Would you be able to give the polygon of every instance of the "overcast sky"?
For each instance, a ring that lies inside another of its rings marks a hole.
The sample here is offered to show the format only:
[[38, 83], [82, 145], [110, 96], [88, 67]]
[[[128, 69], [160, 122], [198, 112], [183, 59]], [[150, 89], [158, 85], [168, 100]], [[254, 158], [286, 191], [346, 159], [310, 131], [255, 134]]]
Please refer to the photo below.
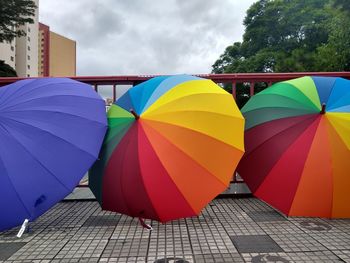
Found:
[[49, 25], [51, 30], [77, 41], [77, 75], [111, 75], [150, 74], [209, 73], [212, 65], [226, 47], [236, 41], [241, 41], [244, 28], [242, 24], [246, 11], [255, 0], [223, 0], [219, 1], [207, 0], [64, 0], [57, 1], [47, 0], [40, 0], [39, 20], [45, 24]]

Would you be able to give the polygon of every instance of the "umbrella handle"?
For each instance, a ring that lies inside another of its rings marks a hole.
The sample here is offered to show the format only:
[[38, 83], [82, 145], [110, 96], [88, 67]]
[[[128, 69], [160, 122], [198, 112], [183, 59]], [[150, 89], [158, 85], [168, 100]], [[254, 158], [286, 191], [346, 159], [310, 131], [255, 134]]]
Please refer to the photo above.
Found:
[[140, 217], [138, 218], [140, 223], [142, 226], [143, 227], [150, 231], [154, 230], [153, 229], [151, 225], [145, 223], [143, 218]]
[[17, 235], [18, 238], [21, 238], [28, 225], [29, 221], [28, 219], [25, 219]]

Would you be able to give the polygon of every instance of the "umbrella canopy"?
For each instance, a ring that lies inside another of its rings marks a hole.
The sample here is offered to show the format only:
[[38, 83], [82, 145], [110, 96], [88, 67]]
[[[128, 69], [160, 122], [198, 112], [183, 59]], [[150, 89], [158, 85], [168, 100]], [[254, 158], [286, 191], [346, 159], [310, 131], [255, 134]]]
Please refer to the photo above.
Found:
[[255, 195], [288, 215], [303, 216], [346, 218], [350, 218], [350, 197], [349, 193], [350, 183], [350, 81], [340, 78], [314, 77], [305, 77], [278, 83], [252, 97], [241, 111], [246, 119], [246, 132], [245, 137], [246, 153], [238, 167], [238, 171]]
[[103, 209], [114, 211], [132, 216], [153, 219], [163, 222], [179, 218], [197, 215], [205, 205], [225, 189], [228, 185], [238, 162], [243, 154], [243, 142], [244, 120], [231, 95], [211, 81], [187, 75], [179, 75], [167, 77], [156, 77], [132, 88], [113, 104], [108, 113], [109, 129], [102, 147], [100, 158], [95, 164], [90, 172], [89, 182], [92, 190], [100, 203]]
[[96, 159], [107, 128], [107, 122], [104, 102], [90, 86], [73, 80], [62, 78], [47, 78], [43, 79], [30, 79], [17, 82], [0, 88], [0, 227], [0, 231], [7, 229], [20, 224], [26, 219], [33, 220], [39, 216], [72, 191], [77, 184]]

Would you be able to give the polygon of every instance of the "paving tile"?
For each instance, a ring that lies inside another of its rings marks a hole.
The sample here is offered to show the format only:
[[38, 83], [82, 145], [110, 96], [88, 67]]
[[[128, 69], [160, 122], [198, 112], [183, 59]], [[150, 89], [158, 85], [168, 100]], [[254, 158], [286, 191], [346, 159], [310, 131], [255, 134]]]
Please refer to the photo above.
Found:
[[[137, 238], [149, 238], [150, 234], [150, 231], [146, 229], [141, 226], [138, 219], [132, 218], [128, 216], [123, 215], [118, 222], [118, 223], [112, 235], [111, 239], [116, 239]], [[145, 223], [151, 225], [151, 221], [149, 220], [145, 220]]]
[[283, 250], [278, 245], [270, 236], [266, 235], [256, 235], [248, 236], [245, 235], [241, 236], [231, 236], [231, 239], [236, 248], [237, 248], [238, 252], [243, 253], [253, 253], [274, 252], [282, 252]]
[[97, 263], [99, 262], [99, 258], [75, 258], [69, 259], [65, 258], [63, 259], [56, 259], [50, 260], [50, 263]]
[[127, 239], [117, 239], [109, 240], [109, 241], [103, 252], [102, 257], [105, 258], [109, 258], [130, 257], [146, 257], [147, 255], [148, 247], [149, 243], [149, 239], [145, 238], [129, 238]]
[[290, 262], [299, 263], [318, 263], [341, 262], [341, 259], [329, 251], [317, 251], [315, 252], [307, 252], [285, 253], [243, 253], [242, 255], [245, 261], [254, 263], [271, 262], [286, 263]]
[[104, 263], [145, 263], [146, 261], [146, 257], [121, 257], [115, 258], [111, 257], [113, 258], [101, 258], [99, 261], [99, 262]]
[[176, 257], [168, 257], [153, 259], [155, 258], [148, 258], [147, 262], [150, 263], [194, 263], [193, 258], [192, 256], [188, 256], [178, 257], [174, 256]]
[[118, 214], [114, 215], [93, 215], [88, 218], [84, 223], [82, 226], [85, 227], [106, 226], [115, 226], [117, 225], [119, 220], [120, 220], [121, 215], [120, 214], [116, 215]]
[[66, 202], [67, 204], [67, 208], [69, 209], [65, 209], [64, 213], [61, 213], [51, 224], [56, 226], [57, 227], [79, 227], [83, 226], [85, 222], [89, 217], [100, 209], [98, 204], [96, 203], [98, 202], [91, 202], [76, 201], [72, 202]]
[[234, 199], [235, 204], [241, 208], [244, 212], [259, 211], [266, 211], [273, 210], [273, 208], [264, 202], [256, 198], [252, 197], [250, 198], [242, 198]]
[[350, 247], [350, 233], [346, 232], [320, 232], [316, 233], [309, 233], [309, 236], [315, 239], [324, 246], [330, 250], [348, 250]]
[[194, 258], [196, 263], [231, 263], [233, 262], [242, 263], [240, 262], [244, 263], [244, 261], [242, 257], [241, 257], [239, 253], [224, 253], [220, 254], [213, 254], [195, 255]]
[[28, 242], [30, 241], [38, 235], [42, 230], [38, 231], [39, 230], [31, 230], [27, 232], [24, 232], [21, 238], [18, 238], [17, 235], [20, 228], [19, 226], [18, 228], [14, 228], [10, 230], [2, 232], [0, 232], [0, 242], [2, 243], [11, 242], [9, 243], [16, 242]]
[[302, 230], [306, 233], [310, 233], [329, 232], [340, 232], [338, 228], [332, 227], [332, 225], [328, 223], [324, 220], [319, 218], [301, 217], [291, 217], [287, 219], [289, 220], [288, 221], [294, 224], [294, 225]]
[[288, 221], [284, 221], [266, 222], [261, 222], [257, 223], [262, 230], [267, 234], [288, 234], [305, 233], [305, 230], [298, 225], [293, 223], [293, 222]]
[[297, 233], [293, 234], [274, 234], [269, 236], [286, 252], [290, 252], [311, 251], [321, 251], [326, 249], [322, 244], [312, 237], [305, 233]]
[[253, 211], [247, 212], [247, 214], [253, 221], [258, 222], [269, 222], [282, 221], [286, 221], [287, 219], [279, 213], [275, 211], [271, 210], [272, 211]]
[[186, 224], [185, 220], [177, 220], [166, 224], [156, 223], [153, 224], [153, 231], [151, 231], [149, 246], [148, 251], [148, 257], [149, 261], [154, 260], [161, 258], [186, 258], [186, 256], [193, 254], [190, 241], [189, 235]]
[[350, 249], [348, 250], [341, 250], [338, 251], [336, 250], [331, 251], [345, 262], [350, 263]]
[[[350, 219], [327, 219], [300, 217], [291, 217], [281, 220], [280, 215], [264, 202], [254, 198], [226, 198], [213, 200], [202, 212], [198, 217], [177, 220], [164, 224], [149, 220], [145, 221], [153, 226], [153, 231], [147, 230], [140, 225], [137, 219], [107, 211], [103, 211], [97, 202], [93, 201], [75, 202], [61, 202], [30, 224], [30, 231], [18, 239], [16, 235], [19, 227], [0, 233], [0, 248], [8, 245], [21, 246], [13, 252], [5, 248], [5, 252], [13, 253], [5, 258], [5, 254], [0, 252], [0, 263], [103, 262], [143, 262], [153, 263], [157, 260], [171, 259], [175, 262], [174, 258], [183, 259], [188, 262], [242, 262], [243, 258], [247, 262], [263, 262], [267, 261], [290, 262], [350, 262]], [[241, 244], [242, 250], [249, 248], [251, 252], [239, 253], [230, 237], [248, 238], [253, 235], [255, 242], [257, 236], [270, 238], [266, 241], [255, 243], [251, 241]], [[277, 246], [280, 252], [264, 252], [258, 253], [258, 249], [274, 250]]]
[[189, 233], [190, 241], [192, 245], [193, 253], [196, 254], [222, 253], [233, 253], [237, 252], [228, 235], [223, 227], [219, 222], [215, 221], [208, 220], [206, 221], [205, 217], [199, 216], [198, 218], [194, 218], [186, 219], [187, 224]]
[[22, 242], [16, 242], [14, 243], [0, 243], [0, 260], [6, 260], [9, 258], [20, 249], [28, 243]]
[[333, 231], [345, 231], [349, 233], [350, 233], [350, 219], [322, 219], [322, 221], [331, 226]]
[[215, 202], [216, 205], [209, 207], [213, 211], [217, 220], [228, 234], [229, 235], [253, 235], [266, 234], [261, 227], [248, 216], [247, 213], [242, 210], [236, 203], [232, 202], [231, 203], [229, 199], [225, 199], [220, 202]]
[[9, 258], [11, 260], [28, 260], [43, 259], [47, 259], [49, 260], [54, 258], [62, 248], [68, 241], [66, 238], [66, 240], [60, 239], [62, 240], [50, 239], [35, 239], [28, 243], [20, 249]]
[[79, 240], [69, 240], [59, 252], [55, 257], [55, 259], [66, 259], [87, 258], [95, 258], [100, 257], [107, 244], [108, 240], [94, 239], [83, 240], [77, 239]]
[[115, 226], [97, 226], [95, 227], [82, 227], [72, 235], [71, 239], [74, 240], [80, 239], [83, 240], [93, 239], [102, 240], [108, 240], [112, 235], [115, 229]]

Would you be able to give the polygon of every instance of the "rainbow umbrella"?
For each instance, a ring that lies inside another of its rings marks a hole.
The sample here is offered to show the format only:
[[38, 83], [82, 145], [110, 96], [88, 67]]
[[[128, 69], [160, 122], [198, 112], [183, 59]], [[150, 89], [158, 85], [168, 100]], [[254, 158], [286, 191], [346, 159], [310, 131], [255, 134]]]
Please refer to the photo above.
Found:
[[246, 130], [245, 139], [246, 153], [238, 167], [238, 171], [254, 194], [287, 215], [298, 216], [308, 216], [334, 218], [350, 218], [350, 150], [350, 81], [340, 78], [314, 77], [304, 77], [278, 83], [252, 97], [243, 108], [242, 112], [246, 119]]
[[243, 154], [243, 142], [244, 120], [231, 95], [211, 81], [187, 75], [178, 75], [153, 78], [132, 88], [113, 104], [108, 113], [109, 129], [104, 142], [99, 160], [90, 171], [89, 183], [92, 190], [103, 209], [114, 211], [136, 217], [153, 219], [163, 222], [175, 219], [197, 215], [205, 205], [225, 189], [228, 185], [238, 162]]

